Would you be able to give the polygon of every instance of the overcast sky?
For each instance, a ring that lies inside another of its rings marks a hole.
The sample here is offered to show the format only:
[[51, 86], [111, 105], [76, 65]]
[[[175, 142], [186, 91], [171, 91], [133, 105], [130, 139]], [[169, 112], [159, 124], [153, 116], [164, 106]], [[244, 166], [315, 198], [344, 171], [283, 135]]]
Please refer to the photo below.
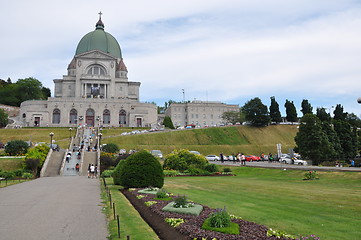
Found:
[[162, 107], [167, 100], [183, 101], [183, 89], [185, 89], [185, 100], [203, 100], [216, 101], [243, 106], [250, 99], [258, 97], [269, 107], [271, 96], [275, 96], [283, 116], [285, 99], [292, 101], [300, 112], [302, 99], [307, 99], [314, 108], [324, 107], [330, 110], [337, 104], [343, 105], [345, 111], [361, 115], [361, 106], [357, 102], [357, 98], [361, 96], [361, 0], [355, 0], [198, 0], [186, 1], [170, 0], [140, 0], [76, 1], [18, 0], [8, 1], [2, 0], [0, 11], [2, 20], [0, 44], [0, 78], [6, 80], [9, 76], [14, 83], [19, 79], [30, 77], [36, 78], [53, 91], [53, 79], [61, 78], [67, 71], [67, 67], [74, 55], [78, 43], [85, 34], [95, 29], [99, 11], [103, 12], [102, 19], [105, 25], [105, 30], [114, 36], [120, 44], [124, 61], [128, 69], [129, 81], [141, 81], [140, 95], [141, 101], [155, 102]]

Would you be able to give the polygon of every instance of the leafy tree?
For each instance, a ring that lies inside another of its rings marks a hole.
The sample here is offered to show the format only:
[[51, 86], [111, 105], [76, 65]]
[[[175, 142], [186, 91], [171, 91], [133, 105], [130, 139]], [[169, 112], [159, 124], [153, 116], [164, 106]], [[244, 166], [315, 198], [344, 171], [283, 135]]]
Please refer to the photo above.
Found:
[[361, 119], [354, 114], [355, 113], [351, 113], [346, 115], [346, 119], [345, 119], [351, 126], [352, 127], [357, 128], [361, 128]]
[[4, 111], [6, 110], [0, 109], [0, 128], [1, 128], [5, 127], [8, 123], [8, 114]]
[[293, 101], [286, 100], [286, 102], [284, 106], [285, 106], [286, 110], [286, 118], [288, 122], [296, 122], [298, 121], [296, 108], [295, 107]]
[[299, 131], [295, 137], [295, 141], [297, 145], [298, 150], [302, 157], [310, 159], [314, 161], [314, 164], [319, 164], [323, 160], [327, 159], [328, 154], [332, 151], [331, 146], [328, 140], [327, 135], [323, 132], [321, 122], [318, 117], [312, 114], [307, 114], [302, 117], [300, 126]]
[[26, 159], [28, 158], [35, 159], [39, 159], [39, 163], [40, 167], [42, 166], [45, 160], [50, 149], [50, 147], [44, 144], [37, 146], [29, 149], [25, 155]]
[[102, 151], [109, 153], [117, 153], [119, 152], [119, 148], [117, 144], [113, 143], [110, 143], [106, 144], [104, 147], [103, 145]]
[[114, 183], [120, 183], [123, 187], [128, 188], [133, 187], [138, 188], [151, 186], [161, 188], [164, 184], [164, 179], [163, 170], [161, 165], [159, 161], [151, 154], [147, 151], [143, 150], [142, 151], [135, 153], [130, 156], [125, 160], [122, 161], [118, 164], [122, 164], [121, 168], [116, 168], [113, 173], [119, 169], [119, 175], [115, 175], [121, 177], [118, 179], [121, 181], [115, 180]]
[[270, 109], [269, 107], [271, 122], [281, 123], [280, 122], [282, 121], [281, 114], [279, 109], [279, 105], [275, 99], [274, 95], [273, 97], [272, 95], [271, 100]]
[[355, 137], [352, 133], [350, 124], [348, 122], [340, 120], [334, 120], [333, 123], [335, 132], [336, 132], [341, 144], [342, 150], [342, 157], [347, 159], [355, 157], [356, 154], [357, 144]]
[[329, 123], [331, 122], [331, 118], [330, 114], [326, 113], [326, 112], [325, 108], [317, 108], [316, 113], [317, 117], [323, 122], [329, 122]]
[[347, 113], [344, 113], [344, 110], [341, 104], [337, 104], [333, 113], [334, 113], [334, 119], [337, 120], [345, 120], [347, 115]]
[[43, 98], [45, 98], [45, 99], [49, 97], [51, 97], [51, 90], [49, 88], [43, 87], [42, 86], [41, 90], [43, 94]]
[[27, 168], [31, 170], [32, 170], [33, 174], [33, 176], [37, 176], [39, 165], [40, 167], [40, 160], [38, 159], [28, 158], [25, 160], [26, 168]]
[[221, 117], [222, 117], [222, 119], [228, 123], [235, 124], [238, 122], [240, 123], [242, 122], [241, 119], [241, 114], [240, 112], [232, 111], [227, 111], [229, 112], [224, 112]]
[[303, 115], [310, 113], [314, 113], [312, 111], [313, 109], [311, 105], [308, 101], [309, 100], [304, 99], [301, 104], [302, 110], [301, 108], [301, 112], [303, 113]]
[[29, 147], [27, 143], [25, 141], [21, 140], [15, 140], [8, 142], [6, 146], [5, 147], [5, 151], [8, 155], [12, 156], [17, 155], [22, 155], [26, 154]]
[[163, 119], [163, 124], [164, 126], [169, 128], [171, 129], [175, 129], [175, 128], [172, 121], [170, 116], [165, 116], [164, 121]]
[[243, 106], [241, 110], [245, 115], [245, 119], [250, 122], [252, 126], [265, 126], [269, 124], [270, 120], [269, 112], [268, 111], [267, 106], [263, 104], [261, 100], [257, 97], [255, 98], [250, 100]]

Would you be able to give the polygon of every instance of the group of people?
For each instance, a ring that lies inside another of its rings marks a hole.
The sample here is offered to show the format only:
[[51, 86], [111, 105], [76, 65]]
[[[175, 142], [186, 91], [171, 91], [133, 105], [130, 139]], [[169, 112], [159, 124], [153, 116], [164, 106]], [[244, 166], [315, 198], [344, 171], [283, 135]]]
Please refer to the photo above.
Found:
[[[228, 160], [232, 160], [233, 162], [237, 161], [241, 163], [240, 164], [245, 166], [246, 164], [246, 158], [244, 154], [243, 153], [239, 153], [235, 156], [234, 154], [229, 156], [228, 155]], [[225, 161], [225, 157], [223, 153], [221, 153], [220, 156], [220, 161], [223, 163]], [[231, 158], [233, 159], [230, 159]]]
[[88, 169], [88, 178], [97, 178], [97, 165], [91, 164], [89, 164]]

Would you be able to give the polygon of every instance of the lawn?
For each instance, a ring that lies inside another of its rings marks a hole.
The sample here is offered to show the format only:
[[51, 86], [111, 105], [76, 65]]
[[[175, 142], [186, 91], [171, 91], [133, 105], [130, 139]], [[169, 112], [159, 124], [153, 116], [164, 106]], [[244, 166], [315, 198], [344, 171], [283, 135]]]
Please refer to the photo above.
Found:
[[321, 172], [319, 180], [309, 181], [302, 181], [303, 171], [287, 171], [271, 169], [243, 168], [237, 168], [233, 171], [238, 175], [234, 177], [178, 177], [166, 178], [164, 187], [170, 192], [177, 194], [184, 194], [194, 201], [215, 208], [227, 208], [229, 212], [242, 218], [296, 235], [300, 234], [304, 236], [315, 234], [323, 239], [360, 239], [361, 235], [361, 173], [343, 173]]
[[0, 160], [0, 169], [1, 169], [5, 171], [13, 171], [18, 169], [22, 169], [23, 168], [24, 158], [7, 158], [1, 157]]
[[113, 178], [106, 178], [107, 184], [110, 191], [112, 200], [115, 204], [116, 214], [119, 215], [120, 223], [120, 238], [118, 238], [117, 222], [114, 218], [113, 209], [110, 209], [109, 203], [103, 184], [102, 185], [102, 197], [107, 203], [107, 207], [105, 208], [105, 212], [108, 217], [108, 226], [110, 234], [110, 239], [126, 239], [129, 235], [131, 240], [141, 240], [145, 239], [150, 240], [157, 240], [159, 239], [155, 232], [145, 223], [139, 214], [131, 205], [124, 195], [119, 191], [120, 186], [113, 185]]

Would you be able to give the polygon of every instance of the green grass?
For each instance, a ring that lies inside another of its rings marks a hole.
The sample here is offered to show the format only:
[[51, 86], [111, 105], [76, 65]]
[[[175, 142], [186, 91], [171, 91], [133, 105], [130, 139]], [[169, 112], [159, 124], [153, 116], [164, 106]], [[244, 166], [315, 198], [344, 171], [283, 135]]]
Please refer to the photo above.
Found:
[[5, 171], [12, 171], [16, 170], [21, 169], [23, 168], [24, 158], [0, 158], [0, 169], [4, 170]]
[[127, 239], [126, 236], [130, 236], [130, 239], [135, 240], [141, 240], [145, 239], [150, 240], [160, 240], [156, 234], [143, 220], [137, 211], [133, 208], [131, 204], [119, 190], [120, 186], [113, 185], [113, 178], [106, 178], [107, 185], [111, 193], [112, 198], [112, 202], [114, 202], [116, 207], [116, 214], [119, 215], [120, 221], [120, 238], [118, 238], [117, 222], [114, 218], [113, 213], [113, 209], [110, 209], [109, 202], [107, 199], [103, 183], [102, 186], [102, 197], [106, 203], [105, 212], [108, 218], [108, 226], [110, 234], [109, 239]]
[[171, 152], [175, 149], [183, 149], [196, 150], [202, 153], [203, 155], [224, 153], [229, 154], [240, 152], [247, 154], [254, 154], [258, 155], [263, 152], [267, 155], [269, 152], [276, 153], [276, 144], [281, 143], [284, 150], [295, 146], [294, 138], [298, 130], [296, 126], [288, 125], [286, 126], [274, 125], [266, 127], [258, 128], [247, 126], [239, 126], [216, 128], [211, 128], [184, 130], [178, 131], [160, 132], [149, 134], [144, 134], [120, 136], [124, 129], [119, 129], [103, 130], [103, 143], [115, 143], [128, 150], [133, 149], [141, 150], [142, 149], [160, 149], [165, 155]]
[[13, 185], [28, 181], [32, 180], [30, 179], [12, 179], [14, 180], [9, 180], [5, 181], [5, 180], [0, 181], [0, 188], [2, 188]]
[[[4, 143], [4, 144], [12, 140], [19, 140], [30, 141], [34, 143], [39, 142], [44, 142], [50, 144], [50, 135], [49, 137], [50, 131], [54, 133], [53, 141], [54, 139], [56, 144], [60, 145], [61, 148], [67, 148], [69, 145], [69, 141], [70, 135], [69, 128], [22, 128], [20, 129], [0, 129], [0, 141]], [[72, 130], [72, 135], [75, 136], [75, 130], [76, 129]]]
[[165, 188], [175, 194], [187, 195], [192, 201], [206, 205], [213, 208], [221, 208], [225, 206], [229, 212], [246, 220], [255, 222], [296, 235], [300, 234], [304, 236], [315, 234], [323, 239], [360, 239], [361, 233], [360, 227], [361, 223], [361, 173], [343, 173], [325, 172], [319, 173], [321, 179], [313, 181], [302, 181], [303, 171], [287, 171], [271, 169], [243, 168], [235, 168], [234, 172], [238, 175], [234, 177], [219, 177], [215, 178], [209, 177], [166, 178]]

